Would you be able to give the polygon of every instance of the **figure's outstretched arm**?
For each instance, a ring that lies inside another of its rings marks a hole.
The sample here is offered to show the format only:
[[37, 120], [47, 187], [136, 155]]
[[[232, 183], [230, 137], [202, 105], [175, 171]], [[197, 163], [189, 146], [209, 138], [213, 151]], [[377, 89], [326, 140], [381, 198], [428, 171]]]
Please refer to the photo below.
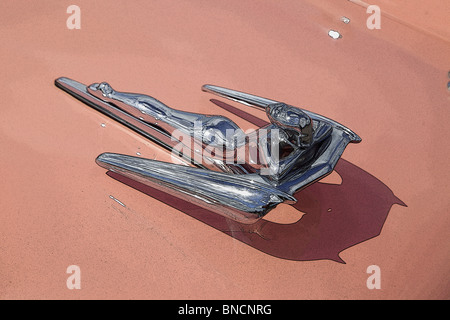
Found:
[[274, 100], [269, 99], [246, 93], [234, 90], [212, 85], [207, 84], [202, 86], [202, 90], [206, 92], [212, 93], [217, 95], [240, 103], [245, 105], [259, 108], [264, 109], [270, 105], [279, 102]]
[[150, 96], [142, 94], [119, 92], [114, 90], [107, 82], [103, 82], [101, 83], [94, 83], [88, 87], [88, 92], [100, 99], [107, 102], [113, 103], [125, 110], [130, 111], [129, 108], [132, 107], [137, 109], [144, 114], [166, 116], [170, 116], [172, 109], [160, 101]]

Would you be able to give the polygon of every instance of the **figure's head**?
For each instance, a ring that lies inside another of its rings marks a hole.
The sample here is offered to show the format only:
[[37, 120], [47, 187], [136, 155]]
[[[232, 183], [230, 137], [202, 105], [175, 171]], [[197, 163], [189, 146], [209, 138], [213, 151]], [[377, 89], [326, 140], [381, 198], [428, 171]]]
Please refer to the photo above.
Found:
[[100, 91], [101, 92], [103, 96], [107, 97], [113, 93], [114, 91], [112, 87], [107, 83], [105, 82], [101, 82], [103, 83], [95, 83], [90, 85], [88, 89], [91, 93]]
[[300, 138], [299, 142], [303, 144], [307, 144], [311, 143], [312, 139], [312, 121], [310, 117], [305, 113], [301, 110], [292, 106], [282, 103], [277, 103], [269, 105], [266, 109], [266, 112], [269, 119], [273, 124], [281, 128], [286, 129], [297, 132]]

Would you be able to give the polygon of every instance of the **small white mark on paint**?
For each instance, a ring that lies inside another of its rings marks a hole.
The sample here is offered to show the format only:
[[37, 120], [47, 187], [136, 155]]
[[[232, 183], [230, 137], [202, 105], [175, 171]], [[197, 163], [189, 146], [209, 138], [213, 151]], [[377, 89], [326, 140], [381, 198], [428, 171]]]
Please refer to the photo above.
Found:
[[328, 34], [331, 38], [336, 39], [342, 38], [342, 36], [339, 32], [334, 30], [330, 30], [328, 33]]
[[123, 203], [119, 200], [113, 196], [111, 195], [109, 195], [110, 198], [120, 204], [121, 206], [126, 207], [124, 203]]

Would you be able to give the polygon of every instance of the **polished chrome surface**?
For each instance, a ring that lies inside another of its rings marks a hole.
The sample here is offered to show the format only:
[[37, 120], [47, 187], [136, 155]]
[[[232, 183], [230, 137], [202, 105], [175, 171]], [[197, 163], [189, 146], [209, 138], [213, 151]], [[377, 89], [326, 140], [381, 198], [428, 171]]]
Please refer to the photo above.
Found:
[[[223, 116], [198, 114], [177, 110], [148, 95], [115, 91], [107, 82], [97, 83], [87, 86], [67, 78], [59, 78], [54, 82], [57, 86], [78, 99], [182, 157], [195, 167], [186, 166], [112, 153], [101, 154], [96, 161], [100, 166], [194, 203], [239, 222], [252, 223], [261, 218], [280, 203], [293, 203], [295, 192], [322, 178], [331, 172], [348, 144], [360, 142], [360, 138], [351, 130], [332, 120], [312, 112], [277, 101], [212, 85], [203, 85], [202, 90], [249, 106], [264, 109], [271, 124], [246, 134], [231, 120]], [[239, 160], [238, 153], [250, 153], [252, 148], [250, 141], [255, 142], [258, 154], [257, 161], [248, 156]], [[182, 154], [178, 148], [181, 144], [184, 148]]]
[[[135, 117], [150, 124], [160, 127], [170, 134], [177, 130], [194, 138], [196, 123], [201, 124], [201, 137], [203, 137], [203, 142], [213, 146], [220, 146], [224, 145], [227, 148], [235, 148], [234, 139], [226, 140], [226, 131], [231, 130], [239, 132], [239, 128], [234, 122], [227, 118], [222, 116], [213, 116], [182, 111], [171, 108], [151, 96], [140, 94], [120, 92], [115, 91], [108, 83], [104, 82], [99, 84], [96, 83], [89, 86], [87, 91], [94, 96], [103, 101], [117, 106], [121, 109]], [[213, 130], [216, 135], [207, 134]]]
[[257, 174], [234, 175], [174, 164], [113, 153], [104, 153], [97, 157], [96, 162], [102, 167], [152, 187], [157, 188], [172, 195], [186, 199], [195, 204], [244, 223], [253, 223], [282, 202], [295, 203], [296, 199], [291, 195], [279, 190]]
[[136, 117], [112, 104], [108, 103], [89, 92], [87, 87], [83, 84], [74, 80], [65, 77], [61, 77], [55, 80], [55, 85], [66, 92], [93, 108], [101, 112], [131, 129], [161, 146], [169, 150], [170, 150], [179, 142], [172, 139], [170, 134], [169, 134], [160, 127], [153, 126], [138, 117]]
[[[206, 92], [212, 93], [217, 95], [240, 103], [248, 106], [257, 107], [265, 109], [270, 105], [279, 103], [279, 101], [274, 100], [238, 91], [208, 84], [202, 86], [202, 90]], [[315, 119], [319, 121], [323, 121], [329, 123], [334, 127], [336, 127], [346, 132], [350, 137], [353, 142], [360, 142], [361, 138], [356, 134], [348, 128], [331, 119], [325, 117], [313, 112], [303, 109], [299, 109], [307, 114], [311, 119]]]

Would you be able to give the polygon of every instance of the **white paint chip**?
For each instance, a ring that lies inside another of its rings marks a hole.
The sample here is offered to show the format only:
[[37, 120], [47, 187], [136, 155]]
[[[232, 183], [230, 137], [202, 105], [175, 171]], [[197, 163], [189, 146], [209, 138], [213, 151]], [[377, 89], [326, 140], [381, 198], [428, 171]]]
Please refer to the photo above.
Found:
[[328, 33], [328, 35], [332, 38], [336, 40], [337, 39], [342, 38], [342, 36], [339, 32], [334, 30], [330, 30]]

